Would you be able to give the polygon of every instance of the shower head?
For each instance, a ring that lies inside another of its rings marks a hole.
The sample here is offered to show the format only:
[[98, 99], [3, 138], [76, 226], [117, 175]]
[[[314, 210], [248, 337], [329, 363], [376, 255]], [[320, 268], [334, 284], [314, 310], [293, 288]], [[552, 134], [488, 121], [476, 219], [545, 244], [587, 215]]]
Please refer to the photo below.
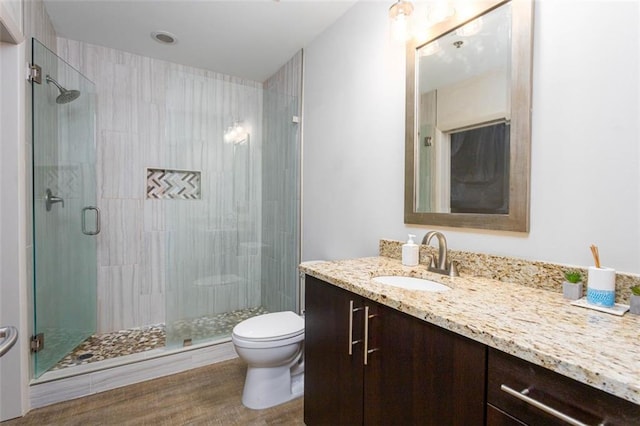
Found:
[[58, 89], [60, 93], [56, 99], [56, 104], [65, 104], [73, 101], [79, 97], [81, 93], [77, 90], [68, 90], [63, 87], [54, 79], [47, 74], [46, 79], [47, 83], [53, 83]]

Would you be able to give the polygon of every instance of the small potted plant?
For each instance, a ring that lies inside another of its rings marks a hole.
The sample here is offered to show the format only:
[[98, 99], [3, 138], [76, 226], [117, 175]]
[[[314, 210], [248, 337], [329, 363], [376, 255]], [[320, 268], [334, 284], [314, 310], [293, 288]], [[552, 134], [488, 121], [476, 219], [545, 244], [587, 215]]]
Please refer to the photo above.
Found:
[[571, 270], [564, 273], [565, 280], [567, 280], [563, 282], [563, 297], [570, 300], [576, 300], [581, 298], [583, 294], [582, 275], [579, 271]]
[[640, 285], [636, 285], [632, 287], [631, 286], [632, 295], [631, 293], [630, 302], [630, 313], [635, 314], [640, 314]]

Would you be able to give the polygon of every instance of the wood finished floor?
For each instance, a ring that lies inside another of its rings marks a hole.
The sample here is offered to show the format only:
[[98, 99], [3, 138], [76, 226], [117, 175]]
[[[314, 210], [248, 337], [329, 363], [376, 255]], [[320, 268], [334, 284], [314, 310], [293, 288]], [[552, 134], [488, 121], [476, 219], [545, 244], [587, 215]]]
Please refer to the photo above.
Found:
[[242, 405], [241, 397], [246, 367], [240, 359], [228, 361], [149, 381], [33, 410], [22, 418], [2, 422], [2, 426], [15, 425], [214, 425], [303, 425], [303, 397], [266, 410], [250, 410]]

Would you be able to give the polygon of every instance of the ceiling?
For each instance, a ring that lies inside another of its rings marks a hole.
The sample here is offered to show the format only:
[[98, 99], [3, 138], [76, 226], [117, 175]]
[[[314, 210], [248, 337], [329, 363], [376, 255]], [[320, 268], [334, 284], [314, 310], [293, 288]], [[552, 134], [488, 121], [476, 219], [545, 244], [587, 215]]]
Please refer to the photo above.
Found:
[[[347, 11], [358, 0], [104, 0], [43, 0], [58, 36], [121, 50], [159, 59], [206, 69], [262, 82], [271, 76], [299, 50], [309, 43]], [[160, 44], [151, 37], [153, 31], [166, 31], [176, 36], [177, 43], [169, 45]]]

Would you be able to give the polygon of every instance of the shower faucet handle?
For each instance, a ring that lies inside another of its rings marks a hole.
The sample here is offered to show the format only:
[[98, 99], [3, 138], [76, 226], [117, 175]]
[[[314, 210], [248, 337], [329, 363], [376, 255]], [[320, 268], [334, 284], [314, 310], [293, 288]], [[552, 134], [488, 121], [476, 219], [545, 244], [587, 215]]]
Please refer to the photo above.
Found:
[[62, 203], [62, 208], [64, 208], [64, 199], [60, 197], [54, 196], [49, 188], [48, 189], [47, 187], [46, 192], [44, 199], [45, 199], [45, 203], [46, 211], [51, 211], [52, 205], [56, 203]]

